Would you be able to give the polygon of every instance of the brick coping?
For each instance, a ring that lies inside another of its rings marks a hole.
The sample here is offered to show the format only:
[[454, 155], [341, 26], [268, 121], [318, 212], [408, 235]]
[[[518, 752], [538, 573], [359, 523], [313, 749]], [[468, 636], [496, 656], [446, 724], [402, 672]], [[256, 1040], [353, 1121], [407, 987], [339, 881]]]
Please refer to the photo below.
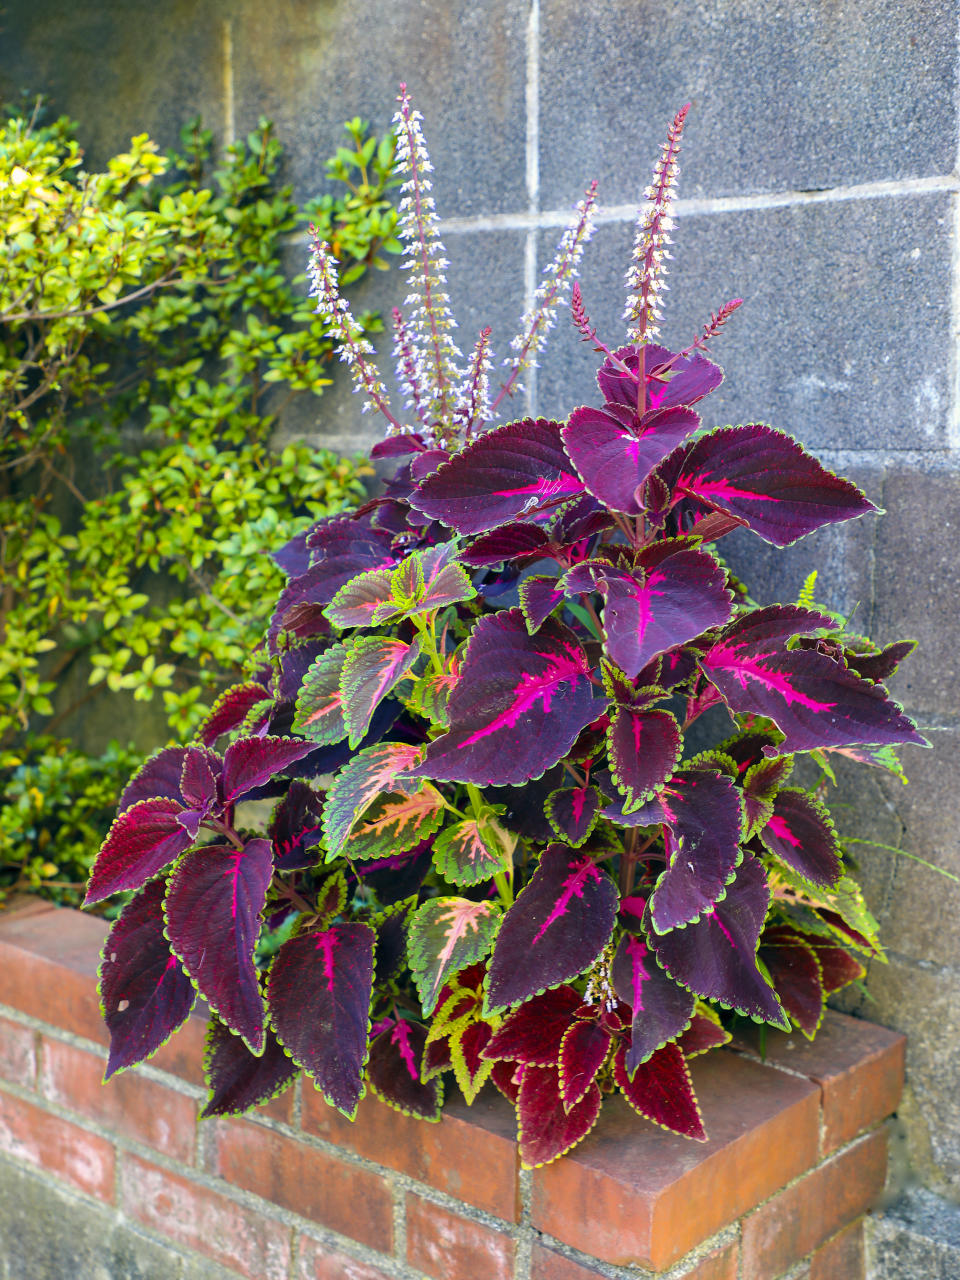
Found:
[[[438, 1125], [414, 1121], [367, 1097], [354, 1124], [330, 1108], [308, 1083], [291, 1090], [244, 1120], [196, 1122], [203, 1091], [201, 1056], [205, 1019], [198, 1013], [148, 1064], [100, 1086], [106, 1035], [94, 987], [105, 920], [28, 899], [0, 915], [0, 1152], [11, 1153], [92, 1196], [124, 1206], [128, 1194], [137, 1220], [163, 1236], [165, 1220], [180, 1219], [192, 1194], [197, 1215], [212, 1214], [209, 1196], [241, 1208], [245, 1192], [265, 1202], [271, 1227], [264, 1237], [279, 1260], [273, 1228], [291, 1215], [392, 1262], [391, 1275], [452, 1277], [486, 1259], [476, 1276], [615, 1276], [621, 1266], [705, 1277], [775, 1277], [840, 1231], [866, 1210], [882, 1190], [885, 1165], [883, 1122], [896, 1108], [903, 1083], [904, 1036], [829, 1010], [816, 1041], [781, 1033], [768, 1033], [765, 1062], [748, 1038], [690, 1063], [710, 1141], [695, 1144], [640, 1120], [619, 1100], [607, 1100], [596, 1130], [574, 1152], [553, 1165], [523, 1175], [518, 1164], [512, 1108], [492, 1090], [469, 1109], [455, 1091]], [[82, 1152], [50, 1169], [39, 1152], [84, 1145], [73, 1130], [106, 1144], [84, 1163]], [[243, 1250], [216, 1260], [244, 1276], [258, 1271]], [[204, 1233], [177, 1245], [204, 1253]], [[317, 1276], [353, 1276], [318, 1264]], [[58, 1122], [68, 1137], [53, 1137]]]

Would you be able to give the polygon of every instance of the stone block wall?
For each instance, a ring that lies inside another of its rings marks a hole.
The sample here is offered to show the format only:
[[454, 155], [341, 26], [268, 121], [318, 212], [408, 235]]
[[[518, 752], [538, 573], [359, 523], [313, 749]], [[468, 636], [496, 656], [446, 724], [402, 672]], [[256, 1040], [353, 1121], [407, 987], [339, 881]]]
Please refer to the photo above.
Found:
[[[322, 168], [343, 119], [358, 113], [385, 127], [399, 79], [406, 79], [425, 118], [451, 266], [451, 291], [466, 347], [484, 322], [503, 354], [572, 203], [595, 175], [606, 210], [582, 272], [585, 302], [601, 332], [616, 336], [635, 203], [673, 110], [690, 99], [665, 337], [687, 342], [709, 311], [733, 295], [746, 299], [715, 351], [728, 379], [704, 408], [718, 424], [762, 418], [791, 432], [859, 482], [888, 515], [817, 533], [786, 553], [732, 537], [731, 555], [762, 601], [793, 598], [809, 568], [819, 568], [818, 597], [884, 642], [910, 635], [920, 646], [892, 687], [935, 742], [935, 751], [905, 753], [910, 787], [868, 770], [846, 771], [842, 830], [902, 848], [960, 873], [960, 673], [956, 599], [960, 585], [960, 212], [957, 0], [448, 0], [169, 0], [163, 7], [125, 0], [82, 6], [57, 0], [7, 0], [0, 15], [0, 87], [43, 89], [80, 121], [94, 163], [144, 128], [169, 145], [182, 118], [199, 110], [223, 141], [242, 134], [268, 113], [288, 149], [288, 175], [304, 200], [324, 189]], [[877, 1235], [877, 1276], [933, 1276], [960, 1235], [960, 890], [913, 861], [861, 845], [867, 890], [890, 950], [890, 963], [873, 965], [856, 1011], [908, 1034], [908, 1077], [896, 1163], [908, 1193]], [[562, 323], [522, 408], [557, 414], [591, 397], [592, 355]], [[287, 421], [283, 429], [347, 450], [368, 444], [375, 428], [342, 383], [307, 420]], [[359, 305], [384, 306], [398, 297], [393, 274], [369, 283]], [[303, 243], [293, 242], [290, 262], [302, 263]]]

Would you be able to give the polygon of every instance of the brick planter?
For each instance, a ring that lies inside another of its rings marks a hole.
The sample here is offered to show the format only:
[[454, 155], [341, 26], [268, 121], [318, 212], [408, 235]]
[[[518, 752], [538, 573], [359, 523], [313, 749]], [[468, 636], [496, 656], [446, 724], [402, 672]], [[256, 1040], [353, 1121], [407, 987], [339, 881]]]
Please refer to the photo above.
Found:
[[[699, 1145], [666, 1133], [608, 1102], [596, 1131], [568, 1158], [530, 1174], [518, 1170], [512, 1111], [495, 1093], [467, 1109], [455, 1094], [438, 1126], [409, 1120], [368, 1098], [353, 1125], [327, 1107], [309, 1084], [299, 1085], [246, 1120], [196, 1122], [202, 1099], [201, 1052], [205, 1021], [198, 1015], [149, 1064], [101, 1086], [106, 1041], [94, 987], [104, 921], [33, 902], [0, 918], [0, 1242], [18, 1232], [11, 1188], [29, 1182], [33, 1199], [46, 1196], [61, 1220], [101, 1231], [115, 1254], [121, 1234], [152, 1252], [150, 1280], [248, 1277], [252, 1280], [510, 1280], [569, 1280], [666, 1274], [698, 1280], [856, 1280], [864, 1274], [861, 1219], [882, 1191], [886, 1165], [885, 1120], [897, 1106], [902, 1083], [904, 1043], [901, 1035], [831, 1012], [815, 1044], [777, 1033], [769, 1036], [765, 1064], [747, 1043], [695, 1060], [691, 1068], [711, 1141]], [[54, 1272], [13, 1266], [17, 1280], [53, 1280]], [[123, 1280], [140, 1270], [110, 1270], [106, 1263], [95, 1274]], [[62, 1271], [85, 1280], [85, 1270]]]

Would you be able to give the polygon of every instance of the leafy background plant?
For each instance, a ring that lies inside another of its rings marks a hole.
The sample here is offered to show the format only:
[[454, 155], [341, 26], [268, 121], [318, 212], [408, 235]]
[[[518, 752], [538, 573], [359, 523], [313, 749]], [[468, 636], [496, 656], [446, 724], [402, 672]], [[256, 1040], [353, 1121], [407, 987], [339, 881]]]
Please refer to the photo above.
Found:
[[[759, 607], [714, 549], [723, 536], [745, 527], [775, 547], [876, 509], [854, 484], [830, 473], [789, 436], [759, 423], [706, 430], [697, 407], [721, 382], [721, 371], [706, 355], [739, 302], [724, 305], [684, 349], [662, 347], [658, 330], [684, 108], [675, 118], [647, 193], [627, 281], [628, 344], [609, 348], [592, 325], [573, 279], [591, 227], [595, 187], [588, 189], [512, 345], [497, 394], [487, 328], [465, 360], [456, 343], [420, 119], [401, 87], [398, 127], [399, 225], [410, 291], [393, 324], [403, 408], [394, 408], [361, 328], [342, 299], [330, 246], [314, 235], [311, 288], [367, 405], [383, 413], [391, 430], [373, 456], [399, 459], [383, 494], [347, 515], [322, 519], [275, 554], [289, 579], [273, 610], [255, 677], [228, 692], [190, 745], [161, 751], [130, 781], [90, 879], [89, 904], [134, 889], [106, 944], [100, 982], [111, 1045], [108, 1075], [148, 1056], [186, 1019], [198, 988], [213, 1011], [207, 1044], [208, 1115], [245, 1110], [306, 1073], [330, 1103], [351, 1117], [367, 1088], [397, 1110], [436, 1120], [450, 1072], [469, 1103], [489, 1078], [517, 1108], [520, 1156], [529, 1167], [555, 1160], [591, 1131], [605, 1095], [618, 1091], [641, 1116], [688, 1138], [706, 1136], [687, 1062], [728, 1039], [740, 1019], [815, 1035], [827, 1000], [884, 955], [845, 846], [824, 803], [836, 754], [900, 774], [895, 747], [928, 744], [883, 685], [913, 644], [877, 646], [815, 603], [810, 580], [798, 601]], [[569, 295], [574, 325], [600, 356], [600, 405], [579, 406], [563, 421], [529, 418], [490, 428]], [[247, 800], [279, 799], [266, 831], [253, 828]]]
[[[98, 173], [85, 172], [75, 125], [64, 117], [46, 123], [40, 102], [24, 111], [9, 111], [0, 130], [0, 214], [5, 230], [0, 282], [0, 787], [0, 896], [12, 887], [38, 889], [71, 900], [86, 873], [137, 749], [104, 740], [122, 730], [141, 743], [193, 731], [221, 690], [242, 672], [283, 578], [264, 552], [325, 513], [363, 496], [367, 464], [293, 442], [275, 454], [269, 443], [279, 416], [292, 399], [320, 396], [330, 381], [331, 338], [284, 264], [286, 242], [308, 216], [325, 230], [350, 282], [387, 265], [398, 246], [390, 197], [393, 139], [372, 137], [365, 122], [354, 118], [326, 170], [337, 188], [301, 212], [277, 177], [282, 149], [268, 120], [214, 162], [211, 135], [197, 119], [184, 126], [180, 152], [164, 158], [145, 134]], [[364, 333], [379, 327], [375, 315], [357, 320]]]

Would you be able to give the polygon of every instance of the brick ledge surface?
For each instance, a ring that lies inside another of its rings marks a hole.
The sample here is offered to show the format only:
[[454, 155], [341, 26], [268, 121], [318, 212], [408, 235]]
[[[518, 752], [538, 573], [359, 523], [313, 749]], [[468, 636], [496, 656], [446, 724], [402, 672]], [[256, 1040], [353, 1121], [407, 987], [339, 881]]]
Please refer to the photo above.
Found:
[[831, 1011], [814, 1043], [778, 1032], [768, 1035], [764, 1062], [749, 1039], [690, 1064], [710, 1141], [696, 1144], [660, 1130], [609, 1099], [596, 1130], [567, 1158], [527, 1175], [519, 1172], [512, 1109], [492, 1090], [469, 1109], [455, 1093], [438, 1125], [413, 1121], [368, 1098], [353, 1125], [327, 1106], [310, 1084], [293, 1088], [246, 1119], [200, 1122], [204, 1017], [198, 1013], [148, 1064], [100, 1086], [107, 1040], [94, 988], [106, 924], [100, 919], [26, 899], [0, 915], [0, 1155], [100, 1206], [108, 1205], [196, 1266], [211, 1259], [210, 1275], [275, 1280], [565, 1280], [663, 1274], [695, 1280], [776, 1280], [787, 1273], [807, 1280], [856, 1279], [864, 1273], [861, 1218], [882, 1192], [886, 1165], [884, 1121], [898, 1105], [903, 1078], [904, 1037]]

